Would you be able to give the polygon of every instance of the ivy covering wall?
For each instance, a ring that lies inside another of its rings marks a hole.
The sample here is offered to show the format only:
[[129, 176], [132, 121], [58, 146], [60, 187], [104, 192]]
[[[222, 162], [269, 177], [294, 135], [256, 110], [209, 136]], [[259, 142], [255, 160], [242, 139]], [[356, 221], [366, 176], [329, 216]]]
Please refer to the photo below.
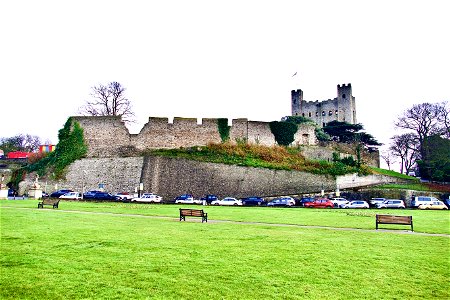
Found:
[[218, 129], [222, 142], [225, 142], [229, 140], [230, 136], [230, 127], [228, 124], [228, 119], [226, 118], [219, 118], [217, 121]]
[[274, 121], [269, 123], [271, 131], [275, 138], [276, 142], [280, 145], [287, 146], [291, 144], [294, 140], [294, 136], [298, 129], [298, 127], [296, 124], [289, 122], [278, 121]]

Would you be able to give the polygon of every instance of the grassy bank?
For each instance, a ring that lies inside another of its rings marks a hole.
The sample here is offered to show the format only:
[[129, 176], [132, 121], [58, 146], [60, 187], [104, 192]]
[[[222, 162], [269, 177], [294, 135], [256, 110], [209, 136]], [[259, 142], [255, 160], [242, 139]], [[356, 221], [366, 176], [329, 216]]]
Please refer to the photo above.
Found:
[[[85, 299], [320, 299], [445, 299], [449, 297], [448, 285], [449, 269], [449, 237], [403, 234], [397, 232], [337, 230], [246, 223], [214, 222], [181, 222], [177, 220], [179, 205], [133, 205], [102, 203], [62, 202], [59, 210], [46, 209], [38, 210], [34, 208], [37, 201], [1, 201], [1, 265], [0, 298], [5, 299], [52, 299], [56, 298]], [[374, 228], [374, 211], [207, 207], [210, 219], [230, 219], [238, 221], [281, 222], [330, 226], [339, 222], [349, 226]], [[438, 222], [448, 230], [449, 212], [400, 211], [414, 214], [418, 226], [430, 232], [439, 231], [430, 224]], [[146, 218], [141, 215], [166, 216], [163, 218]]]

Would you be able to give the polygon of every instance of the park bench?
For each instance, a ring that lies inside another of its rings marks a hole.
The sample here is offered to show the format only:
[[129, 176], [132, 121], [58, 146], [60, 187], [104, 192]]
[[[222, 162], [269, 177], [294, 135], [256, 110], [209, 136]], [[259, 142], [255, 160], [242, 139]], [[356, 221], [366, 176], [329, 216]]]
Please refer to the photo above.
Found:
[[378, 215], [377, 213], [376, 218], [376, 230], [378, 230], [378, 224], [391, 224], [410, 225], [411, 227], [411, 231], [413, 231], [413, 225], [412, 216], [405, 216], [385, 215]]
[[180, 221], [184, 220], [185, 222], [185, 218], [186, 216], [195, 217], [201, 217], [202, 219], [202, 224], [205, 220], [207, 223], [207, 213], [202, 210], [196, 209], [184, 209], [180, 208]]
[[58, 207], [60, 200], [61, 199], [55, 199], [50, 198], [46, 199], [42, 199], [42, 201], [38, 203], [38, 208], [43, 208], [45, 204], [46, 205], [52, 205], [54, 209], [55, 208], [59, 208]]

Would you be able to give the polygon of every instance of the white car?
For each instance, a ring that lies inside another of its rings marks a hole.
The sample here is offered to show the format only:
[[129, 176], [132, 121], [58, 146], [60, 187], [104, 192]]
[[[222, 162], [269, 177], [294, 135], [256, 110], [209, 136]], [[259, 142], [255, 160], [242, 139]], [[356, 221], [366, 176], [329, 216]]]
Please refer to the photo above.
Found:
[[355, 200], [357, 201], [350, 201], [349, 203], [341, 205], [340, 207], [343, 208], [367, 208], [367, 209], [369, 208], [369, 204], [365, 201], [359, 200]]
[[335, 208], [336, 207], [341, 207], [341, 205], [348, 204], [349, 202], [348, 200], [344, 198], [336, 197], [337, 198], [332, 198], [331, 200], [333, 203]]
[[211, 202], [211, 205], [219, 205], [236, 206], [243, 206], [242, 201], [235, 198], [229, 197], [225, 197], [224, 199], [220, 200], [215, 200]]
[[376, 204], [376, 207], [379, 208], [399, 208], [404, 209], [405, 207], [405, 205], [403, 201], [402, 200], [394, 199], [389, 199], [381, 203]]
[[69, 199], [76, 200], [83, 199], [82, 195], [80, 194], [82, 193], [74, 192], [69, 192], [65, 194], [60, 196], [59, 198], [62, 199]]
[[120, 193], [116, 193], [115, 196], [117, 196], [120, 200], [124, 201], [131, 200], [135, 197], [127, 192], [118, 192]]
[[145, 193], [140, 196], [142, 197], [136, 197], [131, 199], [132, 202], [136, 202], [153, 203], [162, 203], [163, 199], [162, 197], [152, 193]]

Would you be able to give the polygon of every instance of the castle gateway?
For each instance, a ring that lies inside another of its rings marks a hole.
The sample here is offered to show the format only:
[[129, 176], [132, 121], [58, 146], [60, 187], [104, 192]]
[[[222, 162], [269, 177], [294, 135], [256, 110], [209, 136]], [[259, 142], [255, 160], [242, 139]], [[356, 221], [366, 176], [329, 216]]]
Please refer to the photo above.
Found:
[[309, 101], [303, 100], [303, 91], [299, 89], [291, 91], [291, 98], [292, 116], [302, 116], [313, 120], [321, 127], [325, 126], [328, 122], [337, 121], [346, 122], [352, 124], [357, 124], [356, 115], [355, 97], [353, 97], [351, 84], [350, 84], [337, 85], [337, 98], [320, 101]]

